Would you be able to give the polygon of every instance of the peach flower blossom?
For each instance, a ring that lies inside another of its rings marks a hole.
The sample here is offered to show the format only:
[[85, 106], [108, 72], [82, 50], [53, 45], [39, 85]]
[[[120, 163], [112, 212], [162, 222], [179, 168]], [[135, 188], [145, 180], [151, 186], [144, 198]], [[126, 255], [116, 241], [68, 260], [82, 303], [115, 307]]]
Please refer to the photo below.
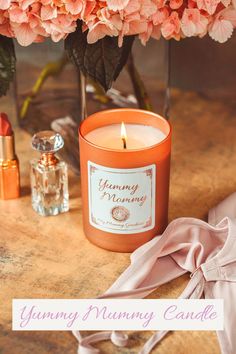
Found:
[[170, 0], [170, 8], [175, 10], [181, 7], [183, 3], [183, 0]]
[[76, 15], [80, 14], [83, 8], [83, 1], [81, 0], [66, 0], [65, 2], [64, 0], [65, 6], [65, 8], [67, 12], [73, 14], [71, 15]]
[[45, 37], [49, 37], [56, 42], [67, 37], [71, 33], [75, 31], [77, 26], [77, 21], [82, 21], [83, 31], [87, 31], [87, 37], [88, 43], [93, 43], [106, 36], [113, 36], [118, 37], [118, 45], [122, 45], [124, 36], [137, 35], [144, 45], [152, 37], [158, 39], [162, 36], [166, 39], [173, 38], [177, 40], [186, 37], [197, 36], [202, 37], [208, 33], [215, 40], [221, 43], [230, 38], [236, 25], [235, 15], [236, 11], [236, 0], [0, 0], [0, 35], [16, 38], [23, 47], [35, 42], [43, 41]]
[[206, 11], [209, 15], [213, 15], [215, 12], [219, 3], [220, 3], [220, 0], [197, 0], [197, 4], [198, 8]]
[[210, 26], [209, 33], [210, 37], [216, 41], [223, 43], [225, 42], [232, 36], [233, 30], [236, 25], [236, 12], [234, 8], [230, 7], [219, 12], [218, 14]]
[[12, 0], [0, 0], [0, 10], [6, 10], [10, 7], [11, 1]]
[[178, 13], [175, 11], [173, 11], [170, 15], [163, 23], [161, 28], [161, 32], [164, 37], [168, 39], [174, 38], [177, 40], [181, 39], [180, 38], [180, 21]]
[[208, 23], [208, 19], [202, 15], [199, 9], [195, 8], [196, 9], [185, 9], [181, 20], [181, 28], [185, 36], [188, 37], [200, 35], [204, 33], [205, 35]]
[[130, 0], [107, 0], [107, 6], [109, 10], [117, 11], [118, 10], [122, 10], [128, 5], [129, 1]]

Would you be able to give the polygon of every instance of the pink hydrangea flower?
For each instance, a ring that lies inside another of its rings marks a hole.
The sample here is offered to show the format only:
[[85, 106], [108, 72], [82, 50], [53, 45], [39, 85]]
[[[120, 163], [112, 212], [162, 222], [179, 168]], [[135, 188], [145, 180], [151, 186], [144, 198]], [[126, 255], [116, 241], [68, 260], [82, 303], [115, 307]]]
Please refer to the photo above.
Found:
[[215, 19], [212, 22], [209, 29], [209, 34], [211, 38], [218, 42], [223, 43], [227, 41], [232, 35], [234, 29], [236, 25], [236, 12], [234, 8], [233, 7], [229, 7], [229, 8], [223, 10], [219, 12]]
[[175, 10], [180, 8], [183, 4], [183, 0], [170, 0], [170, 8]]
[[130, 0], [107, 0], [107, 5], [108, 9], [113, 11], [122, 10], [128, 5], [129, 1]]
[[116, 36], [121, 47], [124, 36], [138, 35], [144, 45], [151, 37], [159, 39], [161, 35], [166, 39], [174, 38], [178, 40], [185, 37], [197, 36], [201, 37], [208, 33], [216, 41], [223, 42], [230, 38], [236, 25], [235, 17], [236, 9], [236, 0], [0, 0], [0, 34], [11, 37], [15, 37], [20, 44], [24, 46], [41, 41], [46, 37], [51, 37], [56, 42], [65, 38], [71, 32], [75, 31], [78, 19], [83, 22], [83, 31], [88, 30], [87, 41], [93, 43], [106, 36]]
[[65, 8], [67, 12], [73, 15], [77, 15], [80, 14], [83, 8], [83, 0], [65, 0], [64, 2], [65, 4]]
[[12, 0], [0, 0], [0, 10], [6, 10], [10, 7], [11, 1]]
[[195, 8], [193, 9], [185, 9], [181, 20], [181, 28], [183, 32], [183, 33], [186, 37], [190, 37], [205, 34], [206, 32], [207, 27], [208, 23], [208, 19], [202, 15], [199, 9]]
[[173, 11], [170, 15], [163, 23], [161, 28], [161, 32], [164, 38], [169, 39], [174, 38], [177, 40], [181, 39], [180, 38], [180, 21], [178, 13], [175, 11]]

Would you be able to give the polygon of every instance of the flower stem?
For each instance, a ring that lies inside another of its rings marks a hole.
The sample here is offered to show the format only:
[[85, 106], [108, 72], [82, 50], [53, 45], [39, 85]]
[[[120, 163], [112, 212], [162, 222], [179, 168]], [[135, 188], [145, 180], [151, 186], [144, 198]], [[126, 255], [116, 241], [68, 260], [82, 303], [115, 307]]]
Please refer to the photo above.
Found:
[[69, 60], [66, 55], [63, 55], [61, 59], [57, 61], [47, 63], [42, 70], [33, 87], [31, 92], [25, 99], [20, 109], [20, 114], [19, 112], [20, 118], [21, 120], [25, 118], [27, 114], [30, 105], [33, 100], [37, 95], [38, 94], [47, 78], [51, 76], [56, 76], [61, 73], [61, 72], [65, 66], [69, 61]]

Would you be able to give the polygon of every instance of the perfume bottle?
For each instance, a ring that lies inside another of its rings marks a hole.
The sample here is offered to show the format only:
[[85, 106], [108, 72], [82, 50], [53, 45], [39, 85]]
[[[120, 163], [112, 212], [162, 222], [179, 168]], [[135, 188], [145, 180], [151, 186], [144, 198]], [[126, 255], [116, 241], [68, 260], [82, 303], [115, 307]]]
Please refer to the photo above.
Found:
[[61, 135], [52, 131], [41, 131], [33, 136], [32, 141], [32, 148], [41, 153], [40, 160], [35, 159], [31, 161], [31, 177], [32, 203], [33, 209], [39, 214], [43, 216], [57, 215], [57, 214], [65, 212], [69, 210], [68, 178], [67, 165], [64, 161], [59, 160], [55, 154], [58, 151], [65, 145]]

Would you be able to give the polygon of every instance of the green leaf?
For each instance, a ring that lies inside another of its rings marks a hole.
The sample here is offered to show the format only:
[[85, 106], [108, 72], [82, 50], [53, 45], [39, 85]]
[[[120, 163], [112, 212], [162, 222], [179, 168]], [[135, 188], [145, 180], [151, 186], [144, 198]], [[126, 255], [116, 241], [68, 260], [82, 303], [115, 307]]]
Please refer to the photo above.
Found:
[[128, 36], [124, 37], [123, 46], [121, 47], [118, 46], [118, 37], [109, 37], [107, 36], [93, 44], [87, 44], [87, 31], [82, 33], [82, 27], [81, 23], [79, 23], [76, 31], [68, 36], [65, 41], [65, 48], [67, 51], [70, 58], [86, 77], [87, 75], [97, 82], [107, 91], [111, 86], [113, 82], [119, 75], [122, 69], [126, 63], [134, 40], [134, 36]]
[[14, 47], [13, 40], [10, 38], [0, 35], [0, 97], [6, 94], [10, 84], [14, 77], [16, 60]]

